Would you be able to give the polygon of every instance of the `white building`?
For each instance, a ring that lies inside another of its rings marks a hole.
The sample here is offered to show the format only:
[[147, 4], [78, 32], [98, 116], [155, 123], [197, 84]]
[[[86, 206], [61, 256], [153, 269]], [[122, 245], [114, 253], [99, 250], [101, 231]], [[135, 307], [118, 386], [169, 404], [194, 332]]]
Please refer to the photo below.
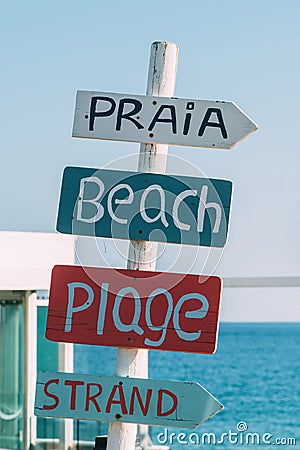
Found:
[[[44, 336], [47, 311], [48, 295], [52, 267], [57, 264], [74, 264], [74, 238], [70, 236], [48, 233], [0, 232], [0, 393], [0, 449], [26, 449], [37, 444], [46, 444], [49, 423], [39, 423], [33, 412], [36, 378], [37, 369], [52, 370], [73, 371], [73, 344], [59, 344], [47, 341]], [[73, 423], [69, 420], [59, 420], [56, 424], [52, 424], [52, 438], [61, 438], [65, 443], [65, 449], [73, 444]]]

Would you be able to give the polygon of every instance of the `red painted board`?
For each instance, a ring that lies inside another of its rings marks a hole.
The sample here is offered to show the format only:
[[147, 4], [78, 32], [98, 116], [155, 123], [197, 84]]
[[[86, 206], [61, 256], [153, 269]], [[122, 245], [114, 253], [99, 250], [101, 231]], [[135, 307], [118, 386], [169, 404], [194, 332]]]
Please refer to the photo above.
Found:
[[151, 349], [200, 353], [215, 353], [217, 339], [222, 279], [218, 277], [142, 271], [74, 266], [55, 266], [52, 273], [47, 323], [46, 338], [54, 341], [105, 346], [146, 348]]

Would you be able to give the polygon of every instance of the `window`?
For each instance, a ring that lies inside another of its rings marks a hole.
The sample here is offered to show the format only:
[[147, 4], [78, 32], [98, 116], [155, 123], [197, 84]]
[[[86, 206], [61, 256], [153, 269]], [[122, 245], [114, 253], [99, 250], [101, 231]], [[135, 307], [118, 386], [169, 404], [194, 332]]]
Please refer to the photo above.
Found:
[[18, 450], [22, 448], [22, 421], [23, 417], [22, 410], [22, 377], [23, 347], [22, 343], [23, 329], [23, 307], [22, 300], [1, 300], [0, 301], [0, 447], [2, 448]]

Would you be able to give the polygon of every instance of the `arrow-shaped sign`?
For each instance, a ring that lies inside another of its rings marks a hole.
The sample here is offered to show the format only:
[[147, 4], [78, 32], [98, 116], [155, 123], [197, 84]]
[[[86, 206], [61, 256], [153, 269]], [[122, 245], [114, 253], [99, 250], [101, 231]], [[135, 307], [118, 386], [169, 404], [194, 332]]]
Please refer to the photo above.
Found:
[[73, 132], [73, 137], [139, 142], [214, 148], [230, 149], [248, 135], [259, 128], [234, 102], [180, 99], [174, 98], [97, 92], [79, 91], [77, 93]]
[[95, 376], [65, 373], [38, 372], [35, 406], [35, 415], [39, 416], [68, 418], [110, 422], [125, 422], [187, 428], [194, 428], [222, 410], [223, 405], [198, 383], [153, 380], [117, 377]]

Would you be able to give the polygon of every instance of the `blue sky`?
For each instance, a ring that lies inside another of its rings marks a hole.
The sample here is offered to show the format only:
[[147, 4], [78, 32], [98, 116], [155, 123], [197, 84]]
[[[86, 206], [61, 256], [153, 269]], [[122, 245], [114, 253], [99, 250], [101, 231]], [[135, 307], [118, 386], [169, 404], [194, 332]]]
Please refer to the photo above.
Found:
[[[300, 36], [299, 30], [300, 4], [298, 0], [286, 2], [270, 0], [246, 2], [228, 1], [206, 2], [201, 0], [160, 2], [120, 1], [101, 2], [97, 1], [47, 2], [32, 1], [24, 2], [0, 0], [1, 74], [1, 153], [0, 178], [1, 188], [0, 203], [1, 213], [0, 230], [37, 231], [54, 232], [62, 171], [67, 164], [88, 167], [117, 167], [136, 171], [136, 156], [139, 150], [139, 144], [77, 139], [71, 137], [75, 95], [78, 89], [145, 94], [150, 47], [154, 40], [174, 41], [179, 47], [179, 60], [175, 93], [176, 97], [234, 101], [260, 126], [260, 130], [229, 151], [174, 146], [169, 148], [169, 173], [192, 175], [199, 170], [208, 177], [233, 180], [234, 189], [229, 240], [216, 274], [228, 276], [280, 276], [299, 275], [299, 231], [300, 219], [299, 196], [299, 146], [298, 142], [299, 116], [298, 112], [300, 68], [299, 60]], [[267, 298], [262, 307], [261, 319], [300, 320], [299, 289], [256, 292], [255, 299]], [[253, 304], [253, 293], [239, 292], [224, 295], [224, 319], [257, 317], [258, 302]], [[196, 272], [201, 270], [201, 254], [192, 266], [188, 249], [175, 270]], [[171, 250], [167, 249], [157, 265], [162, 270], [174, 270], [165, 265]], [[287, 301], [285, 314], [278, 313], [283, 296]], [[108, 263], [122, 265], [116, 254]], [[243, 311], [239, 308], [241, 295], [245, 300]]]

